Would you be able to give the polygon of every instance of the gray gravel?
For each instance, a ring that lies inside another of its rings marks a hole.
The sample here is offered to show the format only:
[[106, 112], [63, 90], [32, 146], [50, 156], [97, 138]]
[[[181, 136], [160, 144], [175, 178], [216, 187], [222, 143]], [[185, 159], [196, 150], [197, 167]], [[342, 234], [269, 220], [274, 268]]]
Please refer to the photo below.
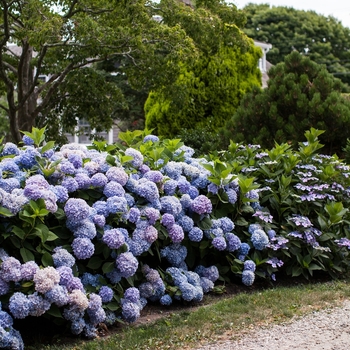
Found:
[[350, 301], [345, 301], [340, 307], [314, 312], [303, 317], [295, 318], [289, 322], [264, 328], [259, 328], [247, 333], [240, 339], [236, 341], [228, 341], [210, 344], [206, 345], [196, 350], [286, 350], [290, 349], [297, 350], [346, 350], [350, 349]]

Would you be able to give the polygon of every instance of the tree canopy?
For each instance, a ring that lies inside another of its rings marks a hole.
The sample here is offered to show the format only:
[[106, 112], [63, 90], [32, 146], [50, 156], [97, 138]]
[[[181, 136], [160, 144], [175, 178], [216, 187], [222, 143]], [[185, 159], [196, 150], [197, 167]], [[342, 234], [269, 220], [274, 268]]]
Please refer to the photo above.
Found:
[[[29, 131], [38, 123], [54, 129], [54, 133], [62, 133], [62, 129], [71, 132], [76, 124], [76, 118], [85, 117], [96, 131], [110, 129], [113, 122], [112, 117], [115, 106], [122, 102], [121, 93], [115, 86], [102, 84], [101, 74], [92, 71], [91, 64], [115, 56], [126, 58], [130, 62], [128, 80], [132, 83], [141, 86], [146, 80], [166, 81], [178, 66], [176, 63], [191, 58], [195, 52], [192, 42], [178, 25], [169, 26], [160, 24], [153, 19], [153, 4], [146, 0], [123, 1], [117, 0], [38, 0], [18, 1], [0, 0], [0, 86], [2, 95], [6, 95], [6, 103], [1, 103], [0, 106], [9, 117], [11, 133], [14, 142], [21, 142], [21, 131]], [[161, 67], [167, 67], [162, 74], [155, 74]], [[49, 76], [47, 81], [40, 80], [43, 75]]]
[[295, 50], [311, 59], [317, 63], [326, 65], [328, 71], [350, 85], [350, 28], [344, 27], [339, 20], [331, 16], [326, 17], [313, 11], [309, 11], [297, 10], [291, 7], [274, 6], [270, 8], [269, 4], [262, 4], [258, 5], [250, 3], [243, 10], [247, 17], [247, 22], [244, 30], [247, 35], [255, 40], [271, 43], [273, 47], [268, 53], [268, 59], [273, 65], [283, 61], [285, 56]]
[[213, 131], [224, 123], [225, 119], [233, 114], [245, 92], [250, 90], [253, 85], [261, 85], [261, 76], [256, 64], [262, 52], [254, 44], [240, 29], [244, 23], [244, 16], [235, 6], [226, 4], [222, 1], [197, 1], [194, 9], [173, 0], [165, 0], [160, 2], [159, 12], [165, 24], [172, 26], [178, 23], [193, 40], [199, 53], [199, 58], [193, 62], [180, 64], [180, 73], [175, 84], [169, 89], [159, 88], [152, 91], [145, 105], [146, 117], [146, 127], [158, 134], [167, 137], [173, 137], [179, 134], [182, 129], [194, 129], [200, 127], [209, 127]]
[[231, 139], [237, 142], [243, 141], [249, 143], [260, 144], [262, 148], [274, 147], [274, 142], [281, 143], [288, 143], [296, 147], [301, 140], [306, 130], [313, 128], [326, 131], [320, 137], [321, 142], [325, 145], [325, 152], [340, 154], [350, 132], [350, 102], [343, 97], [341, 93], [343, 83], [328, 72], [323, 65], [319, 65], [295, 51], [285, 57], [285, 60], [270, 69], [268, 87], [264, 90], [256, 88], [252, 92], [245, 95], [236, 113], [225, 125], [220, 134], [220, 140]]

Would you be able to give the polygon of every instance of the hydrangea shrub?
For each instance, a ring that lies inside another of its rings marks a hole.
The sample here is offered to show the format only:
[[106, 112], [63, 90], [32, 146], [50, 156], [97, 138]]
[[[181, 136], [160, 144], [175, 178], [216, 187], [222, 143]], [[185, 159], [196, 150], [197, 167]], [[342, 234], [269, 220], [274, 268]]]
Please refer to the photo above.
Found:
[[348, 227], [349, 178], [350, 168], [336, 157], [327, 157], [317, 153], [320, 146], [318, 139], [319, 131], [312, 129], [306, 133], [307, 141], [295, 152], [287, 145], [277, 145], [271, 150], [262, 150], [256, 145], [231, 144], [227, 152], [202, 158], [193, 158], [194, 151], [179, 140], [164, 140], [138, 131], [121, 134], [122, 144], [109, 145], [97, 141], [90, 147], [70, 143], [58, 149], [53, 142], [45, 142], [44, 130], [33, 129], [33, 133], [25, 133], [21, 147], [8, 143], [0, 147], [0, 245], [0, 348], [22, 349], [24, 345], [19, 332], [13, 328], [13, 320], [43, 316], [62, 319], [69, 324], [73, 334], [83, 334], [89, 338], [96, 337], [96, 326], [102, 322], [108, 325], [121, 319], [128, 323], [136, 321], [147, 302], [169, 305], [175, 301], [200, 302], [204, 294], [216, 290], [225, 282], [242, 283], [250, 287], [257, 278], [275, 279], [277, 273], [309, 277], [316, 270], [322, 270], [335, 277], [348, 271], [350, 242]]

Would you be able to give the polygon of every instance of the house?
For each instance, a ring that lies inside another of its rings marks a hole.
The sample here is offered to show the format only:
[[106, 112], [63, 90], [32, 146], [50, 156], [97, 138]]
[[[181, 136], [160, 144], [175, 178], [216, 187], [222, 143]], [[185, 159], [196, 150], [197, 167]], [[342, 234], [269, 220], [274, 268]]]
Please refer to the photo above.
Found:
[[255, 46], [260, 47], [262, 51], [263, 56], [259, 59], [258, 66], [262, 74], [262, 87], [265, 88], [267, 87], [268, 75], [268, 71], [271, 66], [271, 63], [267, 61], [266, 56], [268, 52], [272, 47], [272, 45], [268, 43], [258, 41], [254, 41]]

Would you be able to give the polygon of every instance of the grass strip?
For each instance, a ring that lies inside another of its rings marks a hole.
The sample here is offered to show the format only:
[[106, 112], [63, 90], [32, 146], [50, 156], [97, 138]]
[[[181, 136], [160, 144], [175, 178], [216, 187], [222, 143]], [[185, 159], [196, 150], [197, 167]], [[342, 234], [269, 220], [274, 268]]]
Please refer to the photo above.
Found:
[[28, 349], [63, 350], [132, 350], [136, 349], [141, 350], [184, 349], [198, 348], [201, 344], [223, 340], [236, 339], [256, 327], [265, 327], [273, 324], [286, 322], [295, 316], [300, 316], [315, 311], [340, 305], [342, 301], [350, 298], [350, 279], [345, 280], [317, 283], [305, 283], [300, 285], [259, 290], [249, 293], [241, 293], [222, 298], [211, 297], [205, 301], [206, 305], [196, 308], [168, 314], [156, 321], [148, 324], [127, 326], [120, 329], [108, 336], [89, 341], [80, 341], [67, 344], [29, 347]]

